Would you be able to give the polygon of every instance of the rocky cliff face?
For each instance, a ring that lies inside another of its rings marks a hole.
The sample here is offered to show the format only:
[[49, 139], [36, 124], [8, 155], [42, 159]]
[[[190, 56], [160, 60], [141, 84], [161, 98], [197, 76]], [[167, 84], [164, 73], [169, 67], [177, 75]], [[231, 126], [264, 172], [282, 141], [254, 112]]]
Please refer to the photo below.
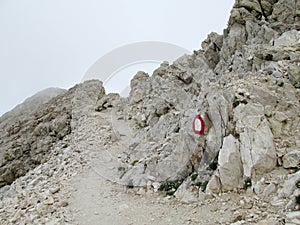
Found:
[[[284, 5], [289, 3], [282, 1], [237, 1], [231, 15], [228, 28], [224, 30], [224, 35], [218, 35], [212, 32], [202, 44], [203, 50], [196, 52], [191, 56], [183, 56], [171, 65], [165, 63], [150, 76], [141, 72], [137, 74], [131, 82], [130, 105], [130, 113], [141, 136], [146, 135], [145, 145], [153, 140], [158, 145], [168, 146], [171, 142], [167, 137], [172, 140], [181, 137], [188, 142], [193, 142], [197, 150], [196, 155], [207, 154], [207, 164], [216, 157], [228, 137], [234, 137], [242, 145], [237, 148], [253, 150], [253, 156], [266, 155], [268, 160], [262, 165], [259, 158], [253, 158], [252, 168], [245, 169], [245, 177], [250, 177], [255, 168], [264, 173], [276, 167], [276, 149], [275, 144], [284, 145], [279, 141], [290, 139], [291, 148], [296, 147], [296, 141], [299, 136], [298, 122], [299, 100], [298, 82], [299, 76], [299, 31], [296, 30], [300, 23], [296, 8], [300, 7], [299, 3], [294, 1], [289, 11]], [[201, 113], [206, 119], [206, 136], [198, 137], [192, 134], [189, 124], [197, 111]], [[149, 154], [149, 148], [141, 147], [141, 137], [138, 145], [134, 145], [136, 149], [146, 149]], [[241, 151], [249, 156], [250, 152]], [[185, 147], [191, 149], [195, 149], [195, 147]], [[157, 149], [155, 145], [152, 150]]]
[[[122, 172], [119, 177], [111, 178], [128, 187], [147, 187], [173, 194], [181, 201], [187, 203], [202, 200], [208, 196], [231, 191], [246, 192], [257, 198], [263, 204], [267, 203], [283, 211], [289, 209], [295, 210], [299, 208], [300, 191], [299, 187], [300, 149], [300, 2], [296, 0], [258, 0], [250, 1], [236, 0], [227, 27], [222, 35], [211, 33], [202, 44], [202, 49], [191, 55], [182, 56], [172, 64], [165, 62], [150, 76], [143, 72], [138, 72], [132, 80], [130, 96], [125, 100], [114, 94], [105, 95], [101, 82], [91, 81], [79, 85], [41, 105], [30, 114], [11, 118], [9, 123], [1, 123], [0, 160], [0, 186], [8, 184], [53, 156], [52, 152], [54, 146], [63, 148], [69, 145], [72, 132], [85, 123], [91, 109], [107, 113], [113, 108], [118, 119], [127, 121], [134, 136], [128, 145], [122, 145], [119, 157], [120, 166], [114, 169]], [[192, 122], [196, 114], [201, 114], [205, 122], [205, 135], [197, 135], [192, 130]], [[117, 134], [113, 134], [111, 127], [104, 138], [103, 148], [107, 148], [119, 139]], [[299, 223], [299, 217], [290, 219]]]
[[[1, 117], [0, 130], [0, 187], [11, 183], [17, 178], [23, 175], [40, 164], [46, 162], [49, 158], [52, 146], [58, 142], [64, 142], [63, 140], [67, 135], [71, 133], [72, 127], [76, 126], [77, 117], [81, 116], [78, 109], [76, 109], [75, 104], [85, 104], [87, 103], [78, 103], [80, 96], [78, 93], [81, 86], [80, 85], [73, 88], [68, 91], [49, 89], [30, 98], [10, 112]], [[97, 91], [93, 93], [101, 92], [101, 84]], [[68, 146], [67, 141], [60, 146]], [[85, 84], [88, 90], [87, 84]]]
[[[244, 188], [254, 185], [268, 173], [279, 168], [299, 169], [299, 142], [300, 136], [299, 121], [299, 83], [300, 61], [299, 57], [300, 23], [299, 11], [300, 5], [299, 1], [236, 1], [229, 20], [229, 25], [222, 36], [212, 32], [202, 44], [202, 49], [189, 56], [183, 56], [171, 65], [164, 63], [150, 76], [140, 71], [131, 82], [131, 90], [129, 100], [129, 116], [137, 133], [124, 158], [125, 161], [134, 165], [128, 167], [123, 179], [124, 183], [131, 183], [136, 186], [144, 186], [152, 180], [162, 185], [167, 181], [185, 181], [192, 185], [209, 182], [205, 192], [216, 193]], [[198, 111], [205, 119], [205, 135], [201, 136], [195, 135], [191, 128], [191, 122]], [[190, 177], [197, 177], [192, 182]], [[280, 172], [285, 174], [288, 170]], [[275, 182], [278, 188], [280, 184]]]

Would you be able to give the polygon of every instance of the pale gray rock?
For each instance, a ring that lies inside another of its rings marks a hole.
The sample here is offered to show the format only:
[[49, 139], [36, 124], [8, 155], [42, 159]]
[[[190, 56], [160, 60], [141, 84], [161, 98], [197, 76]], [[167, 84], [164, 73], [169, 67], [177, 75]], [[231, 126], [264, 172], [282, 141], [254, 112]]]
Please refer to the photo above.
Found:
[[286, 214], [287, 219], [300, 219], [300, 212], [298, 211], [293, 211], [295, 212], [290, 212]]
[[300, 150], [296, 149], [294, 150], [293, 150], [284, 155], [282, 159], [283, 161], [283, 167], [288, 169], [289, 168], [299, 168], [300, 164]]
[[[253, 164], [253, 168], [256, 174], [260, 174], [265, 173], [272, 170], [276, 165], [277, 158], [273, 138], [272, 132], [271, 131], [266, 120], [265, 120], [258, 126], [256, 131], [252, 130], [248, 130], [248, 131], [243, 133], [245, 134], [245, 139], [249, 138], [248, 139], [245, 143], [249, 143], [249, 140], [255, 140], [255, 142], [252, 142], [251, 151], [251, 159]], [[243, 141], [242, 140], [241, 146], [245, 146], [247, 145], [243, 145]], [[241, 147], [241, 151], [246, 150]]]
[[280, 197], [288, 198], [292, 196], [297, 187], [297, 183], [299, 183], [300, 179], [300, 171], [297, 172], [293, 174], [289, 175], [286, 181], [284, 183], [282, 189], [279, 190], [278, 193]]
[[296, 140], [296, 147], [300, 148], [300, 140]]
[[276, 192], [276, 185], [274, 183], [270, 183], [272, 184], [267, 185], [264, 190], [262, 194], [262, 197], [265, 198], [270, 198], [270, 194], [271, 195]]
[[207, 185], [206, 192], [206, 193], [210, 195], [218, 193], [222, 190], [221, 189], [220, 177], [218, 173], [218, 171], [215, 171], [217, 172], [213, 175], [212, 176]]
[[290, 64], [288, 68], [288, 75], [290, 80], [292, 84], [293, 85], [297, 88], [300, 88], [300, 68], [299, 61], [298, 63]]
[[[95, 104], [100, 94], [104, 90], [100, 81], [88, 81], [78, 85], [66, 92], [54, 90], [51, 95], [46, 96], [48, 91], [40, 93], [28, 100], [28, 105], [35, 104], [39, 106], [34, 106], [31, 110], [27, 110], [22, 117], [13, 117], [14, 112], [11, 118], [7, 119], [11, 122], [9, 124], [1, 123], [1, 127], [4, 131], [0, 133], [1, 140], [0, 147], [0, 187], [11, 183], [17, 178], [21, 176], [38, 165], [45, 162], [49, 159], [48, 155], [51, 148], [55, 143], [64, 139], [67, 135], [71, 133], [72, 126], [76, 126], [76, 121], [85, 114], [86, 106], [91, 104], [90, 109]], [[45, 102], [44, 104], [37, 102]]]
[[273, 225], [278, 224], [279, 225], [279, 223], [275, 220], [277, 219], [273, 219], [271, 218], [269, 219], [265, 219], [258, 222], [257, 225]]
[[117, 104], [120, 100], [120, 95], [115, 93], [110, 93], [107, 95], [105, 95], [98, 100], [96, 104], [96, 111], [101, 111], [105, 110], [109, 108], [111, 108], [117, 105]]
[[190, 185], [190, 180], [186, 180], [188, 181], [184, 181], [179, 187], [174, 194], [175, 197], [181, 202], [185, 204], [189, 204], [194, 203], [199, 201], [198, 194]]
[[255, 194], [260, 195], [262, 194], [264, 190], [266, 185], [265, 184], [265, 180], [263, 177], [262, 179], [258, 181], [254, 184], [253, 185], [253, 190]]
[[203, 41], [201, 45], [204, 51], [204, 55], [206, 60], [206, 62], [211, 69], [214, 69], [219, 62], [220, 58], [219, 53], [222, 47], [223, 43], [223, 36], [218, 34], [214, 32], [212, 32], [212, 33], [208, 35], [207, 39]]
[[46, 89], [41, 91], [28, 98], [22, 103], [18, 105], [13, 109], [0, 117], [0, 124], [7, 123], [13, 119], [14, 119], [23, 115], [32, 113], [33, 112], [41, 105], [47, 102], [53, 98], [57, 96], [66, 92], [66, 90], [65, 89], [55, 88], [48, 88]]
[[299, 29], [300, 22], [299, 21], [299, 15], [300, 5], [298, 1], [294, 0], [280, 0], [282, 1], [278, 1], [273, 7], [273, 10], [271, 16], [269, 17], [271, 24], [272, 27], [277, 30], [281, 32], [283, 32], [290, 29], [295, 29], [293, 28]]
[[274, 40], [274, 47], [285, 47], [295, 45], [300, 43], [300, 31], [295, 30], [291, 30], [282, 34], [281, 36]]
[[231, 135], [224, 138], [223, 145], [219, 153], [218, 162], [219, 166], [218, 168], [220, 176], [220, 180], [221, 186], [223, 191], [228, 191], [232, 190], [236, 188], [242, 188], [243, 186], [243, 171], [241, 158], [239, 148], [239, 142]]
[[253, 85], [250, 90], [252, 95], [255, 97], [255, 100], [263, 105], [268, 105], [268, 104], [273, 106], [277, 104], [276, 103], [277, 99], [275, 95], [269, 91], [262, 88], [258, 86], [254, 85]]
[[232, 111], [233, 93], [229, 91], [225, 92], [218, 92], [215, 94], [209, 94], [207, 98], [208, 108], [207, 115], [213, 126], [210, 128], [206, 138], [207, 143], [205, 154], [206, 159], [202, 162], [212, 162], [217, 155], [223, 143], [229, 118], [229, 115]]
[[243, 172], [244, 176], [249, 178], [256, 174], [262, 174], [266, 172], [271, 171], [276, 165], [277, 158], [274, 144], [273, 135], [271, 131], [267, 121], [264, 117], [264, 109], [262, 105], [258, 104], [250, 104], [250, 103], [246, 105], [242, 104], [235, 108], [234, 112], [234, 116], [236, 121], [236, 129], [239, 134], [240, 138], [240, 148], [241, 156], [243, 164]]
[[[134, 184], [146, 184], [148, 175], [156, 178], [159, 183], [167, 179], [174, 180], [183, 179], [191, 172], [193, 167], [197, 168], [202, 158], [204, 143], [201, 136], [199, 140], [193, 133], [191, 129], [191, 123], [196, 114], [199, 103], [197, 96], [202, 88], [203, 94], [210, 88], [206, 85], [202, 87], [201, 82], [208, 82], [214, 76], [201, 57], [194, 56], [184, 56], [179, 59], [170, 66], [166, 63], [163, 63], [160, 68], [155, 71], [152, 77], [140, 72], [135, 76], [131, 83], [132, 90], [129, 97], [130, 101], [129, 118], [132, 119], [133, 128], [138, 131], [136, 137], [139, 141], [131, 150], [126, 159], [130, 162], [138, 161], [141, 162], [129, 168], [123, 177], [124, 184], [132, 180]], [[220, 100], [215, 104], [211, 99], [211, 111], [213, 111], [213, 107], [219, 107], [218, 111], [226, 122], [227, 113], [229, 106], [224, 96], [220, 96]], [[207, 161], [212, 160], [216, 157], [222, 138], [217, 132], [218, 138], [217, 146], [211, 141], [212, 148], [211, 151], [213, 156], [207, 157]], [[225, 125], [221, 118], [216, 124], [216, 132], [222, 126], [223, 133], [225, 134]], [[138, 90], [142, 90], [143, 100], [136, 101], [134, 93]], [[149, 146], [149, 142], [154, 142], [156, 145]], [[206, 107], [201, 110], [205, 116]], [[219, 101], [223, 107], [217, 106]], [[191, 78], [193, 78], [193, 82], [191, 84]], [[186, 70], [187, 67], [191, 69]]]

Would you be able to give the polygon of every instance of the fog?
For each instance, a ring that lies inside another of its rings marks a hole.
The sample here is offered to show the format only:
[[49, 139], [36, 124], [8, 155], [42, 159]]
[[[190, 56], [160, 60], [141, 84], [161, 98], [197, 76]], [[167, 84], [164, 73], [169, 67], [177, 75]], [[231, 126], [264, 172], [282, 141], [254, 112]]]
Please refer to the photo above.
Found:
[[221, 33], [226, 26], [234, 0], [224, 1], [216, 0], [206, 1], [192, 0], [188, 1], [154, 0], [150, 1], [132, 0], [128, 1], [114, 0], [109, 1], [97, 0], [28, 0], [24, 1], [10, 0], [0, 0], [0, 96], [0, 115], [11, 109], [17, 104], [38, 91], [50, 87], [57, 87], [68, 88], [81, 81], [86, 71], [101, 57], [117, 47], [136, 42], [147, 41], [160, 41], [180, 46], [190, 51], [200, 48], [201, 43], [212, 30]]

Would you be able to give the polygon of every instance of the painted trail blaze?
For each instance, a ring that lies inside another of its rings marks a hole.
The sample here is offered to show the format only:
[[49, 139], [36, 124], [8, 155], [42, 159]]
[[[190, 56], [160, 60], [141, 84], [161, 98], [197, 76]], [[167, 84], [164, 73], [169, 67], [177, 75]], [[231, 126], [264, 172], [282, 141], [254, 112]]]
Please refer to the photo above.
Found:
[[192, 127], [195, 134], [203, 135], [204, 134], [204, 130], [205, 126], [203, 118], [202, 119], [201, 115], [197, 114], [194, 119], [193, 122]]

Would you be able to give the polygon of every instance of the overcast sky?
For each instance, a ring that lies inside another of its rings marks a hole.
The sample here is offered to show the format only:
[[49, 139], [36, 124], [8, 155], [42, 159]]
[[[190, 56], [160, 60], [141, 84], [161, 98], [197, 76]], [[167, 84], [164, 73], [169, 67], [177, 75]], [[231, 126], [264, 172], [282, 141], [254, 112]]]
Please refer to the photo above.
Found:
[[112, 0], [108, 1], [96, 0], [0, 0], [0, 115], [9, 110], [26, 98], [43, 89], [50, 87], [57, 87], [68, 88], [81, 81], [88, 68], [103, 55], [120, 46], [136, 42], [147, 41], [159, 41], [178, 45], [190, 51], [200, 48], [201, 43], [211, 31], [221, 33], [226, 26], [234, 0], [212, 0], [208, 1], [198, 0], [181, 1], [177, 0], [154, 0], [150, 1], [138, 0]]

